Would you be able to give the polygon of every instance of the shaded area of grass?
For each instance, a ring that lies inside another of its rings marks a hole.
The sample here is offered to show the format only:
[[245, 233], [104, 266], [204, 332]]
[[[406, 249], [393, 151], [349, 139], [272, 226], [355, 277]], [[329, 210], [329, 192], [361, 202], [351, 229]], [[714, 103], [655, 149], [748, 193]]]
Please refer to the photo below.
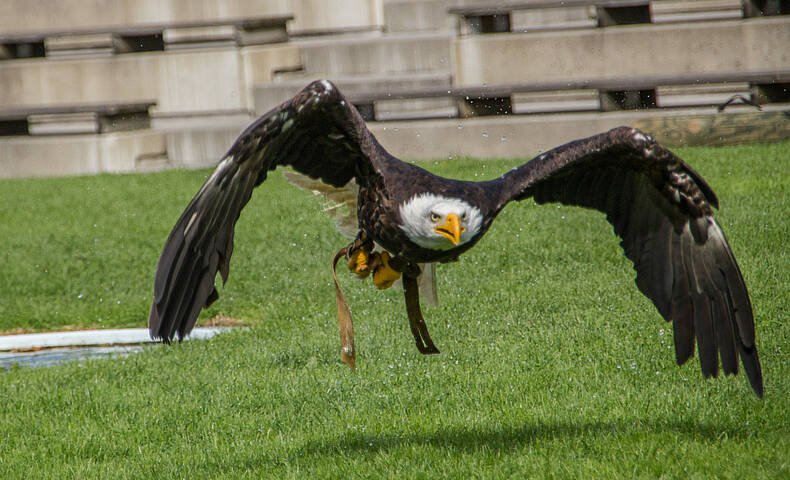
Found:
[[[230, 280], [217, 303], [202, 318], [224, 315], [243, 319], [254, 328], [207, 341], [147, 348], [145, 353], [121, 359], [89, 361], [40, 370], [17, 369], [0, 374], [0, 474], [5, 478], [140, 478], [210, 478], [441, 477], [470, 478], [523, 477], [790, 477], [790, 307], [790, 260], [785, 243], [790, 236], [790, 144], [679, 150], [713, 186], [723, 204], [719, 216], [751, 290], [766, 384], [766, 401], [757, 401], [743, 377], [703, 381], [696, 358], [680, 368], [674, 365], [671, 330], [633, 285], [633, 271], [603, 215], [579, 209], [529, 203], [508, 206], [482, 242], [457, 263], [438, 267], [440, 307], [423, 309], [441, 355], [423, 358], [413, 346], [400, 291], [377, 291], [368, 283], [343, 279], [356, 321], [358, 369], [351, 373], [340, 361], [333, 293], [327, 264], [333, 252], [345, 242], [320, 211], [320, 200], [290, 188], [276, 172], [254, 196], [239, 222]], [[174, 221], [209, 172], [176, 171], [152, 174], [0, 182], [0, 236], [4, 266], [0, 282], [0, 329], [56, 329], [65, 326], [143, 326], [147, 316], [157, 255]], [[427, 165], [440, 174], [462, 178], [491, 178], [522, 160], [465, 161]]]

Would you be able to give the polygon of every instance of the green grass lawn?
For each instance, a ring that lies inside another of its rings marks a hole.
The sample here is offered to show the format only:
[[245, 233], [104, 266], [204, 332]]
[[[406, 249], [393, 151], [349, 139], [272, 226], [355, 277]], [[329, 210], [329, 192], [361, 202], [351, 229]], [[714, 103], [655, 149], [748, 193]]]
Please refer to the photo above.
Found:
[[[333, 289], [328, 265], [332, 254], [346, 242], [321, 212], [321, 200], [288, 186], [277, 172], [257, 191], [239, 221], [229, 283], [203, 319], [222, 315], [241, 319], [252, 328], [205, 341], [153, 347], [131, 357], [71, 363], [44, 369], [14, 369], [0, 374], [0, 478], [525, 478], [790, 478], [790, 215], [790, 144], [677, 150], [710, 182], [723, 204], [719, 216], [751, 291], [766, 388], [765, 401], [757, 400], [743, 376], [703, 381], [696, 357], [682, 367], [675, 366], [671, 329], [635, 287], [632, 270], [603, 214], [555, 205], [513, 204], [504, 211], [485, 238], [458, 263], [438, 266], [440, 307], [423, 307], [439, 356], [422, 357], [413, 346], [400, 290], [378, 291], [369, 283], [342, 278], [355, 318], [358, 369], [352, 373], [340, 361]], [[158, 254], [172, 225], [209, 171], [173, 171], [153, 174], [0, 181], [0, 332], [145, 326]], [[428, 163], [438, 174], [469, 179], [492, 178], [522, 160]]]

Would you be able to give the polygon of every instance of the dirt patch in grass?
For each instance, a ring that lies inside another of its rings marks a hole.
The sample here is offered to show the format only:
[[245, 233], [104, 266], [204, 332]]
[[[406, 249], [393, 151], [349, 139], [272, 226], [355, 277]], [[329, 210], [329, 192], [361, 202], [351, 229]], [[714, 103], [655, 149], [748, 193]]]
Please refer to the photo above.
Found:
[[209, 319], [200, 322], [199, 326], [206, 327], [210, 327], [223, 326], [232, 327], [247, 326], [249, 322], [246, 322], [240, 319], [232, 317], [228, 317], [223, 315], [219, 315]]

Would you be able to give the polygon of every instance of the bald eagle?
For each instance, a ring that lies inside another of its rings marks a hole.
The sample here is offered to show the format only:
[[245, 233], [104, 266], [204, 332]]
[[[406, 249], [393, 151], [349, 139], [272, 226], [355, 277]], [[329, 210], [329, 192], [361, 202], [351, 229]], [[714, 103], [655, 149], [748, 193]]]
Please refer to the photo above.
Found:
[[[351, 270], [362, 278], [372, 273], [374, 283], [382, 289], [402, 280], [410, 326], [420, 353], [438, 353], [419, 309], [419, 278], [433, 263], [455, 261], [482, 238], [496, 217], [510, 201], [532, 198], [538, 203], [556, 202], [599, 210], [606, 215], [636, 271], [636, 287], [651, 300], [664, 320], [672, 321], [677, 364], [683, 364], [694, 354], [696, 340], [703, 376], [718, 376], [720, 362], [725, 374], [738, 374], [740, 358], [754, 392], [762, 398], [763, 380], [756, 347], [753, 314], [746, 285], [724, 233], [712, 213], [719, 201], [704, 179], [678, 157], [638, 130], [622, 127], [552, 149], [493, 180], [475, 182], [446, 179], [393, 157], [376, 140], [357, 111], [331, 82], [320, 79], [255, 121], [242, 133], [185, 209], [166, 241], [155, 273], [154, 296], [148, 321], [151, 336], [167, 342], [191, 331], [201, 310], [219, 298], [214, 285], [217, 272], [227, 282], [236, 221], [255, 188], [266, 180], [268, 172], [282, 165], [333, 188], [356, 186], [356, 231], [355, 240], [335, 255], [331, 269], [344, 256]], [[353, 368], [355, 355], [350, 312], [335, 278], [343, 360]]]

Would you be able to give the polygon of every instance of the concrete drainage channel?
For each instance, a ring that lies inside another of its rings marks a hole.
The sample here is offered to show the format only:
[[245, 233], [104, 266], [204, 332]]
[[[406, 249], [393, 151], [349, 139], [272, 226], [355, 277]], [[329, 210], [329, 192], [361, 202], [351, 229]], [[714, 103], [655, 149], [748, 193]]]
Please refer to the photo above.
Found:
[[[49, 366], [61, 362], [92, 357], [125, 356], [142, 351], [142, 344], [152, 343], [147, 328], [133, 328], [131, 329], [110, 329], [83, 331], [43, 333], [0, 336], [0, 369], [7, 369], [14, 366], [35, 367]], [[218, 334], [230, 331], [232, 327], [197, 327], [185, 339], [208, 339]]]

